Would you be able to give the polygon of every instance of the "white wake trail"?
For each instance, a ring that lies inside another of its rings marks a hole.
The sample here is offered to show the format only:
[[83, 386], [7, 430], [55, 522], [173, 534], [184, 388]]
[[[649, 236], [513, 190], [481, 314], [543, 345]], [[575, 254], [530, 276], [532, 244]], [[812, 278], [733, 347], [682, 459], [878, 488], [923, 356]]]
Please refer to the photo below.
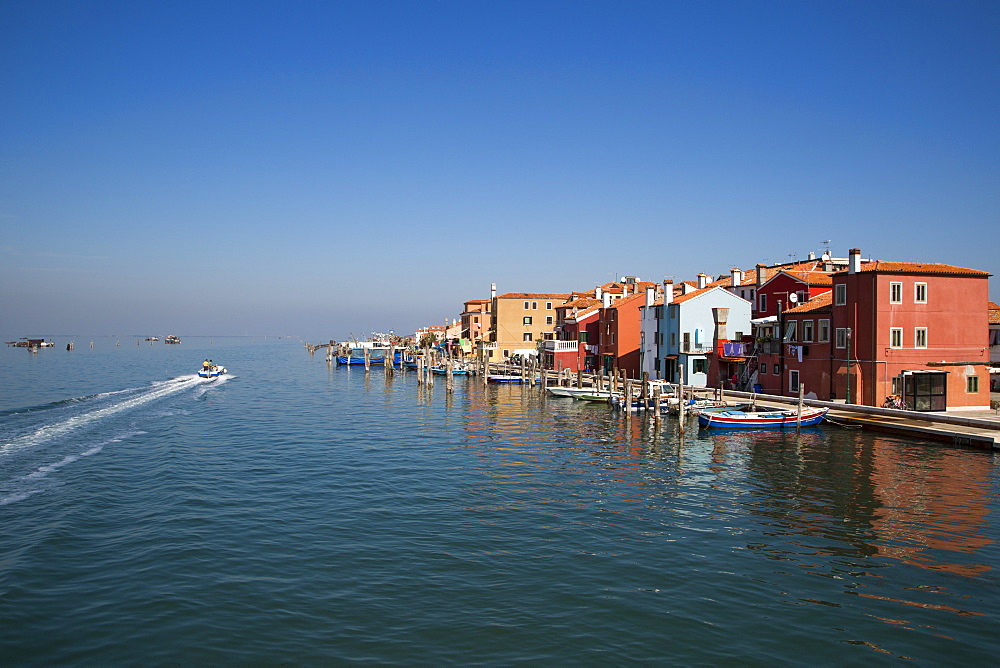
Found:
[[157, 383], [150, 389], [143, 391], [139, 394], [98, 409], [70, 417], [59, 422], [43, 426], [30, 433], [22, 435], [0, 445], [0, 457], [8, 456], [24, 449], [36, 447], [63, 436], [73, 431], [97, 421], [158, 399], [207, 382], [195, 374]]

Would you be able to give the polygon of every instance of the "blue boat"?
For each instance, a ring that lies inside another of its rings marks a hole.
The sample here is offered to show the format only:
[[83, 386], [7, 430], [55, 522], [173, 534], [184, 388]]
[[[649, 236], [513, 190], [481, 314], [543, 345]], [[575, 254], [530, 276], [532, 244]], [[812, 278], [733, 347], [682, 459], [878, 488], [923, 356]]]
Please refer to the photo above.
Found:
[[[337, 363], [343, 365], [365, 365], [365, 350], [368, 350], [370, 355], [369, 364], [377, 366], [384, 366], [385, 362], [390, 350], [390, 347], [380, 346], [363, 346], [359, 347], [351, 348], [347, 356], [336, 356]], [[394, 352], [393, 363], [399, 363], [403, 357], [402, 352], [398, 350]]]
[[699, 425], [706, 428], [775, 429], [814, 426], [820, 424], [825, 418], [829, 408], [811, 408], [802, 410], [800, 416], [795, 409], [778, 409], [753, 411], [733, 410], [712, 411], [706, 410], [698, 412]]

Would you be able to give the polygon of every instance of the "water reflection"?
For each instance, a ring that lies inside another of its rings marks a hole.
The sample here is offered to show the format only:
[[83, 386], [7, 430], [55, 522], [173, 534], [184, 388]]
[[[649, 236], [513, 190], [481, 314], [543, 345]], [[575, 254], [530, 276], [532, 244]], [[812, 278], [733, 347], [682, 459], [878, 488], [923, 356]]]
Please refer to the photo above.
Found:
[[[449, 522], [413, 530], [430, 532], [470, 574], [480, 573], [499, 590], [529, 573], [541, 580], [523, 586], [533, 594], [543, 582], [557, 582], [567, 590], [607, 587], [638, 629], [652, 607], [668, 620], [692, 614], [717, 632], [725, 615], [739, 617], [741, 629], [754, 626], [754, 615], [795, 629], [812, 643], [852, 645], [867, 651], [932, 660], [946, 656], [985, 628], [979, 620], [1000, 614], [989, 593], [996, 529], [989, 513], [997, 488], [991, 454], [829, 427], [795, 432], [700, 431], [693, 420], [682, 434], [674, 417], [658, 422], [642, 414], [627, 418], [603, 405], [546, 397], [538, 387], [483, 385], [478, 379], [457, 379], [454, 394], [442, 384], [417, 385], [412, 374], [383, 381], [382, 373], [358, 376], [347, 369], [344, 378], [367, 396], [379, 418], [400, 423], [412, 448], [396, 456], [420, 482], [419, 491], [442, 503], [433, 509]], [[914, 644], [939, 643], [947, 636], [956, 642], [939, 648], [914, 651]], [[629, 594], [638, 592], [645, 596], [630, 613]], [[670, 593], [652, 603], [648, 594]]]

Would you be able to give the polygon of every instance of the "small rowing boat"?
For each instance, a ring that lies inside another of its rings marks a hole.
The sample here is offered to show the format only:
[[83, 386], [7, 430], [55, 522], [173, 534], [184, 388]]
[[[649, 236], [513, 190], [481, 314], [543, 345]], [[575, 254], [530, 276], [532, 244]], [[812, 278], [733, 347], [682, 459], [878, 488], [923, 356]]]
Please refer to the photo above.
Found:
[[800, 415], [796, 409], [778, 409], [749, 411], [737, 410], [703, 410], [698, 412], [699, 425], [708, 428], [762, 428], [766, 429], [779, 428], [793, 428], [797, 426], [814, 426], [820, 424], [825, 418], [829, 408], [808, 408], [802, 410]]

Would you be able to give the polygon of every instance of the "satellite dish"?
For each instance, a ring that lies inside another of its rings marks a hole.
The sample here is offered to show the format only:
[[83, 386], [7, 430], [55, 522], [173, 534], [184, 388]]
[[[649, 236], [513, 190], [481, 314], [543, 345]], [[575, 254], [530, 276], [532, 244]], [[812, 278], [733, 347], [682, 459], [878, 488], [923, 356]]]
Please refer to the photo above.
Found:
[[797, 303], [798, 299], [798, 298], [797, 294], [793, 293], [792, 293], [788, 295], [788, 301], [793, 304]]

